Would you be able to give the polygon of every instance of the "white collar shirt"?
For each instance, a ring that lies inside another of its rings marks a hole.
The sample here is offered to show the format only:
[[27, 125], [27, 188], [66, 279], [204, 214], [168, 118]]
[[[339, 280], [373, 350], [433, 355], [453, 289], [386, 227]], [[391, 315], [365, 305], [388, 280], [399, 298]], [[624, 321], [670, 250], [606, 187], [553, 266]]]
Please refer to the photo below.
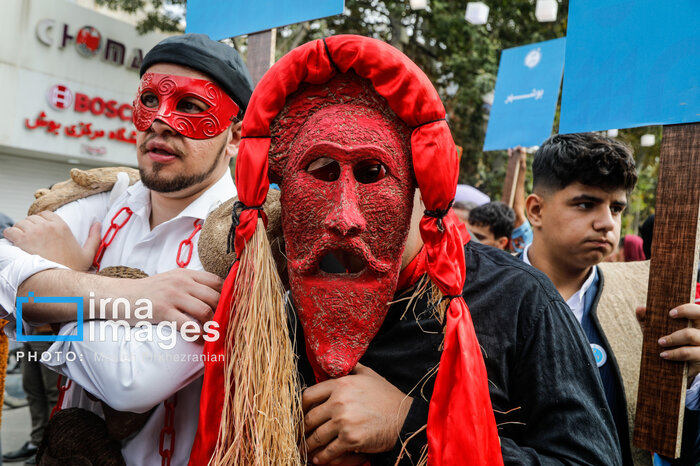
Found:
[[[593, 283], [597, 275], [597, 266], [593, 266], [586, 279], [579, 290], [570, 297], [566, 302], [579, 323], [580, 325], [583, 318], [585, 302], [585, 294]], [[532, 266], [532, 265], [529, 259], [529, 249], [531, 245], [527, 245], [523, 252], [522, 258], [525, 263]]]
[[[55, 342], [50, 349], [52, 356], [45, 364], [74, 381], [61, 407], [80, 407], [102, 415], [101, 405], [89, 399], [84, 391], [90, 392], [117, 410], [139, 412], [155, 409], [139, 432], [122, 443], [122, 453], [127, 465], [160, 464], [159, 439], [165, 420], [164, 400], [177, 396], [174, 420], [176, 435], [171, 466], [187, 465], [197, 426], [203, 369], [202, 344], [188, 342], [164, 328], [160, 334], [153, 329], [154, 339], [145, 342], [137, 341], [132, 337], [137, 327], [130, 328], [132, 338], [127, 337], [125, 328], [112, 328], [103, 321], [96, 320], [83, 323], [84, 335], [105, 335], [104, 341]], [[228, 171], [225, 175], [175, 217], [150, 230], [150, 191], [139, 181], [118, 196], [103, 193], [70, 203], [55, 212], [67, 222], [80, 245], [85, 242], [90, 226], [95, 222], [102, 222], [101, 235], [105, 234], [115, 214], [123, 207], [129, 207], [133, 213], [130, 219], [118, 232], [102, 258], [101, 267], [124, 266], [138, 268], [150, 276], [177, 268], [177, 256], [179, 244], [193, 233], [195, 219], [203, 220], [211, 210], [237, 194], [231, 175]], [[18, 286], [29, 276], [42, 270], [66, 267], [26, 253], [0, 239], [0, 316], [14, 320], [14, 300]], [[192, 238], [193, 250], [187, 269], [203, 270], [197, 251], [198, 233]], [[60, 335], [75, 333], [78, 324], [74, 322], [62, 325]]]

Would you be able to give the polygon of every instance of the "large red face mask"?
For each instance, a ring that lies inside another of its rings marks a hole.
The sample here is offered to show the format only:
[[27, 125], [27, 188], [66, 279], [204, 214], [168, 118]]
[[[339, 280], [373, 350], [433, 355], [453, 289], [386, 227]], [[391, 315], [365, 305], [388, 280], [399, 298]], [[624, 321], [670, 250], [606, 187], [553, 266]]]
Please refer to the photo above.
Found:
[[147, 73], [143, 75], [137, 96], [134, 102], [133, 121], [138, 131], [146, 131], [156, 119], [163, 121], [180, 134], [193, 139], [208, 139], [222, 133], [230, 126], [232, 119], [239, 113], [239, 108], [221, 88], [211, 81], [180, 76], [154, 73]]
[[[319, 376], [318, 368], [331, 377], [344, 376], [352, 370], [381, 326], [395, 291], [411, 215], [414, 190], [408, 143], [399, 130], [400, 121], [390, 119], [367, 103], [351, 102], [289, 115], [300, 119], [312, 114], [297, 133], [288, 150], [286, 165], [281, 182], [282, 221], [292, 295], [304, 333], [310, 358]], [[319, 100], [303, 94], [296, 98], [315, 107]], [[342, 88], [342, 94], [348, 96], [354, 89]], [[331, 88], [339, 85], [330, 82]]]

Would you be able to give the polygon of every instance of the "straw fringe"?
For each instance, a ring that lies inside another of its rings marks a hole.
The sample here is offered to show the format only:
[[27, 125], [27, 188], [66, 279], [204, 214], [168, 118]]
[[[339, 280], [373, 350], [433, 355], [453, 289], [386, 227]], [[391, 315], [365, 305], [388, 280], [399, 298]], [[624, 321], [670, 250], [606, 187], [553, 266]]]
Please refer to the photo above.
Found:
[[275, 265], [263, 222], [258, 220], [256, 230], [241, 255], [233, 296], [230, 322], [226, 332], [226, 348], [224, 404], [217, 446], [209, 464], [227, 466], [256, 466], [279, 465], [299, 466], [307, 462], [298, 445], [303, 443], [303, 416], [295, 356], [289, 334], [284, 299], [284, 291]]
[[[408, 300], [406, 310], [402, 316], [402, 320], [411, 311], [416, 319], [419, 313], [415, 306], [427, 295], [428, 299], [428, 306], [432, 311], [431, 317], [435, 318], [442, 324], [444, 324], [445, 314], [450, 300], [443, 300], [443, 295], [437, 286], [432, 281], [426, 273], [418, 281], [409, 291], [411, 295], [399, 299], [393, 302]], [[401, 449], [395, 463], [397, 466], [407, 454], [407, 444], [418, 434], [428, 427], [425, 425], [401, 442]], [[429, 378], [437, 372], [439, 364], [428, 372], [409, 393], [410, 396], [420, 385], [421, 398], [426, 399], [423, 393], [423, 387]], [[420, 455], [415, 464], [418, 466], [427, 466], [428, 458], [428, 449], [426, 443], [421, 450]], [[439, 348], [442, 350], [444, 343], [444, 337]]]

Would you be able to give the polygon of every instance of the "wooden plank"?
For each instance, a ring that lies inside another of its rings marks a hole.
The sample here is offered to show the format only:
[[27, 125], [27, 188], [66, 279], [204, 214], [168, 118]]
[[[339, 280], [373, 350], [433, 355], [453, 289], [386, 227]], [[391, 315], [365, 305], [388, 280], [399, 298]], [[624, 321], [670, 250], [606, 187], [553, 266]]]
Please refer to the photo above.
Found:
[[247, 66], [253, 80], [253, 84], [257, 85], [261, 78], [274, 62], [275, 56], [275, 47], [276, 29], [272, 29], [248, 35]]
[[688, 320], [672, 319], [667, 314], [675, 306], [693, 301], [698, 258], [700, 203], [700, 124], [664, 126], [661, 151], [648, 293], [634, 438], [635, 445], [645, 450], [658, 453], [676, 459], [680, 454], [687, 373], [687, 364], [664, 360], [658, 356], [662, 349], [658, 344], [658, 338], [688, 326]]
[[509, 157], [501, 200], [503, 202], [512, 208], [514, 203], [517, 177], [518, 179], [520, 152], [513, 150], [509, 150]]

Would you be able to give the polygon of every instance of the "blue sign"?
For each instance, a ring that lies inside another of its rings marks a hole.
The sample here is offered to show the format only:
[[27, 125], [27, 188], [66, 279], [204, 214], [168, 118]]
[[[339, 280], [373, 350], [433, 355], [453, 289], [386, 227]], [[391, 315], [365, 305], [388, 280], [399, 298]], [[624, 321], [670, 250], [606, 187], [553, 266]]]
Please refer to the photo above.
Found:
[[191, 0], [187, 0], [186, 33], [206, 33], [213, 39], [218, 40], [266, 30], [273, 28], [335, 15], [342, 14], [344, 10], [344, 0]]
[[483, 151], [505, 149], [520, 146], [532, 146], [539, 145], [551, 135], [564, 65], [565, 38], [552, 40], [503, 50], [498, 73], [493, 104], [491, 110]]
[[700, 0], [676, 0], [669, 2], [654, 0], [570, 0], [569, 7], [566, 55], [566, 70], [563, 85], [560, 126], [560, 133], [582, 132], [662, 124], [700, 122]]
[[[27, 297], [17, 297], [16, 302], [17, 321], [16, 336], [16, 341], [20, 342], [29, 341], [47, 341], [51, 342], [60, 341], [83, 341], [83, 297], [34, 297], [33, 293], [29, 292]], [[77, 335], [23, 335], [22, 309], [23, 303], [29, 303], [30, 299], [35, 303], [72, 303], [76, 304], [77, 314]]]

